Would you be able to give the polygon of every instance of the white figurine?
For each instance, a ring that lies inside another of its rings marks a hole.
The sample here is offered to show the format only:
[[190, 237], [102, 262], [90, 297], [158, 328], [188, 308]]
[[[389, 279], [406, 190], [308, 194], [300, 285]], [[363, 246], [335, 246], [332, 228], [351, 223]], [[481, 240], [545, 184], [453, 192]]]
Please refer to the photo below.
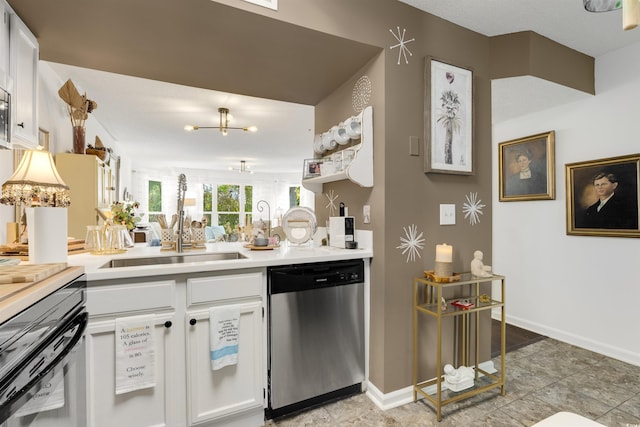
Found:
[[460, 391], [473, 386], [474, 384], [475, 372], [473, 368], [464, 366], [461, 366], [456, 369], [450, 364], [446, 364], [444, 367], [444, 374], [445, 385], [451, 390], [455, 392]]
[[482, 251], [476, 250], [474, 253], [474, 258], [471, 262], [470, 268], [473, 275], [479, 277], [488, 277], [492, 276], [491, 271], [491, 266], [485, 266], [482, 261], [483, 257]]

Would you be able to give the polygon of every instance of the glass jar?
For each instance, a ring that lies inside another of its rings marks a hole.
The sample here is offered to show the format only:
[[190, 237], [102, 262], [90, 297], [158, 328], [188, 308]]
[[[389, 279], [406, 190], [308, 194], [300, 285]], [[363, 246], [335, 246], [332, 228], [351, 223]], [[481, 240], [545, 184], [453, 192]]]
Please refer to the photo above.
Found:
[[101, 254], [104, 249], [104, 243], [102, 231], [102, 226], [92, 225], [94, 226], [87, 226], [87, 231], [86, 231], [84, 247], [86, 250], [93, 254]]

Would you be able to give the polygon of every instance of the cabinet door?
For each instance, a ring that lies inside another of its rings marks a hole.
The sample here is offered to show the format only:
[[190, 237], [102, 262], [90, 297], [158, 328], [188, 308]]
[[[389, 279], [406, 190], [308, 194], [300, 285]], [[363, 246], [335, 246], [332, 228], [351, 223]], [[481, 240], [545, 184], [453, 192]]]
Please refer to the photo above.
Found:
[[[209, 310], [187, 312], [186, 332], [187, 348], [187, 402], [190, 426], [212, 420], [247, 412], [253, 409], [262, 413], [263, 409], [263, 380], [262, 301], [237, 302], [240, 310], [238, 364], [213, 371], [211, 366], [209, 340]], [[232, 301], [225, 301], [225, 305], [237, 305]], [[194, 319], [197, 323], [192, 326]]]
[[9, 45], [10, 23], [9, 11], [4, 2], [0, 1], [0, 88], [7, 89], [8, 87], [9, 65]]
[[[176, 369], [173, 354], [178, 343], [174, 342], [172, 330], [175, 326], [175, 314], [156, 315], [155, 334], [155, 369], [156, 383], [155, 387], [115, 395], [115, 320], [99, 321], [90, 321], [86, 334], [87, 388], [87, 426], [94, 427], [126, 426], [131, 427], [154, 426], [171, 426], [180, 424], [176, 417], [174, 406], [169, 402], [173, 387], [170, 380], [172, 371]], [[174, 326], [166, 327], [166, 321], [171, 321]]]
[[37, 99], [39, 47], [35, 37], [17, 15], [11, 13], [10, 18], [10, 73], [14, 83], [11, 93], [12, 97], [12, 142], [28, 148], [35, 148], [38, 142]]

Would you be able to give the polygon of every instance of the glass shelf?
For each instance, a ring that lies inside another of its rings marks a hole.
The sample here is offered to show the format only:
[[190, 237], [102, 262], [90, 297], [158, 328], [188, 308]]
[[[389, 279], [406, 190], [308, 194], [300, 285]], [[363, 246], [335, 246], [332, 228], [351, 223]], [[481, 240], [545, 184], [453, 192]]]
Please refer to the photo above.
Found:
[[[415, 402], [419, 395], [434, 406], [438, 421], [442, 420], [442, 407], [450, 403], [456, 402], [492, 389], [499, 387], [502, 396], [506, 395], [505, 378], [506, 323], [504, 315], [505, 299], [505, 276], [495, 274], [489, 277], [477, 277], [468, 272], [454, 275], [457, 280], [449, 282], [438, 282], [425, 278], [415, 278], [413, 282], [414, 289], [413, 334], [414, 345], [413, 358], [413, 398]], [[446, 388], [443, 369], [443, 318], [457, 318], [459, 323], [459, 335], [457, 343], [451, 344], [461, 349], [458, 356], [461, 365], [473, 367], [475, 371], [474, 385], [467, 389], [455, 392]], [[480, 337], [480, 313], [486, 310], [499, 310], [501, 325], [501, 338], [500, 367], [496, 370], [490, 362], [491, 372], [479, 360], [479, 340], [486, 340], [486, 336]], [[419, 336], [426, 336], [418, 331], [418, 317], [425, 314], [434, 320], [422, 327], [434, 326], [436, 330], [436, 372], [435, 377], [425, 381], [418, 380]], [[500, 295], [495, 295], [481, 302], [480, 285], [495, 282], [500, 282]], [[451, 304], [460, 300], [471, 302], [473, 307], [463, 308]], [[466, 296], [450, 297], [452, 291]], [[443, 298], [443, 290], [448, 290], [448, 299]]]

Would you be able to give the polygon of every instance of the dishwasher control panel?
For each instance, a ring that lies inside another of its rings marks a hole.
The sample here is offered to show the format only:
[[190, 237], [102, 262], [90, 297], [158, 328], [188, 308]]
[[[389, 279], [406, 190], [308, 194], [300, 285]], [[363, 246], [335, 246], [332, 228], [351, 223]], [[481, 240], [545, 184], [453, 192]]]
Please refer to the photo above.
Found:
[[303, 264], [273, 267], [268, 270], [269, 290], [270, 294], [277, 293], [300, 291], [322, 287], [338, 286], [364, 282], [364, 262], [361, 258], [357, 260], [339, 261], [320, 263]]

